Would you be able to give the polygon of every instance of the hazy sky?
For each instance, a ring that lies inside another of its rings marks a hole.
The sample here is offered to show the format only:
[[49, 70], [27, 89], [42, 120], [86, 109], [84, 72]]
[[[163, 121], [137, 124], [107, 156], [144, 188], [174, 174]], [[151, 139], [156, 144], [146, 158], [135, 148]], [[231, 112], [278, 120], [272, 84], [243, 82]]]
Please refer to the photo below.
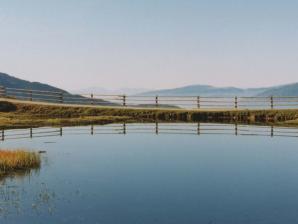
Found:
[[152, 0], [9, 0], [0, 0], [0, 71], [8, 73], [27, 80], [44, 82], [71, 90], [94, 86], [113, 88], [125, 87], [166, 88], [191, 84], [210, 84], [218, 86], [236, 86], [243, 87], [266, 86], [294, 82], [298, 82], [298, 0]]

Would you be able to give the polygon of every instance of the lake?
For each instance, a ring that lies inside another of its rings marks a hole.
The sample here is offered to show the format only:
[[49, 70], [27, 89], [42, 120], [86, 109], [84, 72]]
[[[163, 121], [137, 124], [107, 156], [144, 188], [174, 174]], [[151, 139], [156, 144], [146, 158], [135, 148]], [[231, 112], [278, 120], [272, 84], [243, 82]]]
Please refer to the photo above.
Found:
[[24, 148], [37, 151], [42, 150], [47, 151], [42, 155], [42, 165], [40, 169], [27, 173], [19, 173], [0, 180], [0, 223], [92, 223], [115, 224], [179, 224], [183, 223], [230, 224], [236, 223], [247, 224], [251, 223], [270, 224], [298, 223], [298, 129], [290, 128], [223, 124], [212, 124], [182, 123], [156, 124], [117, 124], [98, 126], [5, 130], [2, 134], [1, 148]]

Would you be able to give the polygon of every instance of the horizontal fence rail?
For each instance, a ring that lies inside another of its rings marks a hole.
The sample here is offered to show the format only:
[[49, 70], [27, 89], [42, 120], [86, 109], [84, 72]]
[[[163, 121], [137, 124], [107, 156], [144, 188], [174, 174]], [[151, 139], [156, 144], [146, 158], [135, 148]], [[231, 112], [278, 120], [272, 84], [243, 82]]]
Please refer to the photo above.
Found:
[[34, 138], [43, 138], [72, 135], [89, 135], [128, 134], [161, 134], [196, 135], [224, 135], [247, 136], [291, 137], [298, 138], [298, 128], [266, 126], [257, 126], [233, 124], [196, 123], [156, 123], [134, 124], [128, 124], [124, 123], [122, 124], [96, 125], [75, 127], [68, 127], [52, 128], [48, 127], [44, 128], [34, 128], [2, 130], [0, 136], [0, 140], [4, 141], [8, 140], [12, 140]]
[[193, 96], [146, 96], [116, 95], [90, 94], [72, 94], [65, 92], [60, 92], [37, 90], [11, 88], [0, 86], [0, 96], [14, 99], [31, 101], [46, 102], [64, 104], [88, 105], [134, 107], [159, 108], [173, 108], [196, 109], [283, 109], [294, 109], [298, 108], [298, 96], [292, 96], [282, 97], [278, 96], [262, 97], [215, 97]]

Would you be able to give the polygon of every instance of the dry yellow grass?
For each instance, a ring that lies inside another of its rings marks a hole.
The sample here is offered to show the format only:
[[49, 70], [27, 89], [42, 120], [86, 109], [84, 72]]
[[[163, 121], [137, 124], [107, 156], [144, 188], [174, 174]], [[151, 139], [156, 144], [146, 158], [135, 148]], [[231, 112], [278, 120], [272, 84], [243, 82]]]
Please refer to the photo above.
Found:
[[123, 122], [129, 120], [129, 117], [123, 116], [85, 116], [70, 118], [59, 118], [61, 117], [53, 118], [45, 118], [47, 117], [42, 118], [35, 116], [21, 115], [13, 113], [6, 113], [0, 112], [0, 128], [18, 128], [29, 127], [52, 126], [71, 126], [80, 125], [99, 124], [103, 124], [117, 122]]
[[41, 162], [39, 153], [34, 152], [30, 152], [23, 150], [0, 150], [0, 175], [3, 174], [7, 174], [7, 173], [16, 171], [20, 170], [24, 170], [33, 168], [37, 168], [39, 167]]
[[[21, 101], [16, 101], [8, 99], [0, 99], [0, 128], [4, 129], [7, 128], [51, 126], [89, 125], [90, 124], [102, 124], [124, 122], [148, 122], [163, 121], [204, 122], [222, 122], [229, 123], [233, 122], [242, 123], [278, 125], [289, 125], [298, 126], [298, 109], [270, 109], [264, 110], [230, 109], [184, 109], [162, 108], [147, 108], [115, 107], [67, 105], [63, 105], [44, 103]], [[290, 123], [285, 123], [290, 120]]]

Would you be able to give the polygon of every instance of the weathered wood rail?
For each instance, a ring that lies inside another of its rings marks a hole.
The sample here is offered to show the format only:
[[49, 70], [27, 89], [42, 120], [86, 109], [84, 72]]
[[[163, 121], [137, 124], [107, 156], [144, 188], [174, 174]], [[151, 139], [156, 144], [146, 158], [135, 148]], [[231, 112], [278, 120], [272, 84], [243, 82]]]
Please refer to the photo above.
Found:
[[10, 98], [21, 100], [56, 103], [63, 104], [93, 105], [108, 106], [138, 107], [155, 108], [161, 107], [164, 108], [177, 108], [200, 109], [277, 109], [281, 108], [288, 109], [298, 109], [298, 96], [290, 96], [282, 97], [278, 96], [262, 97], [247, 97], [241, 96], [229, 97], [221, 96], [215, 97], [193, 96], [141, 96], [137, 95], [133, 96], [129, 95], [120, 95], [88, 94], [72, 94], [65, 92], [58, 92], [38, 90], [11, 88], [0, 86], [0, 96]]
[[292, 127], [264, 126], [233, 124], [198, 123], [161, 123], [155, 122], [157, 123], [130, 124], [130, 123], [103, 125], [96, 125], [76, 127], [62, 127], [58, 128], [52, 127], [18, 129], [1, 130], [0, 141], [11, 140], [33, 138], [56, 137], [66, 135], [96, 135], [119, 134], [165, 134], [194, 135], [224, 135], [247, 136], [257, 136], [280, 137], [293, 137], [298, 138], [298, 128]]

